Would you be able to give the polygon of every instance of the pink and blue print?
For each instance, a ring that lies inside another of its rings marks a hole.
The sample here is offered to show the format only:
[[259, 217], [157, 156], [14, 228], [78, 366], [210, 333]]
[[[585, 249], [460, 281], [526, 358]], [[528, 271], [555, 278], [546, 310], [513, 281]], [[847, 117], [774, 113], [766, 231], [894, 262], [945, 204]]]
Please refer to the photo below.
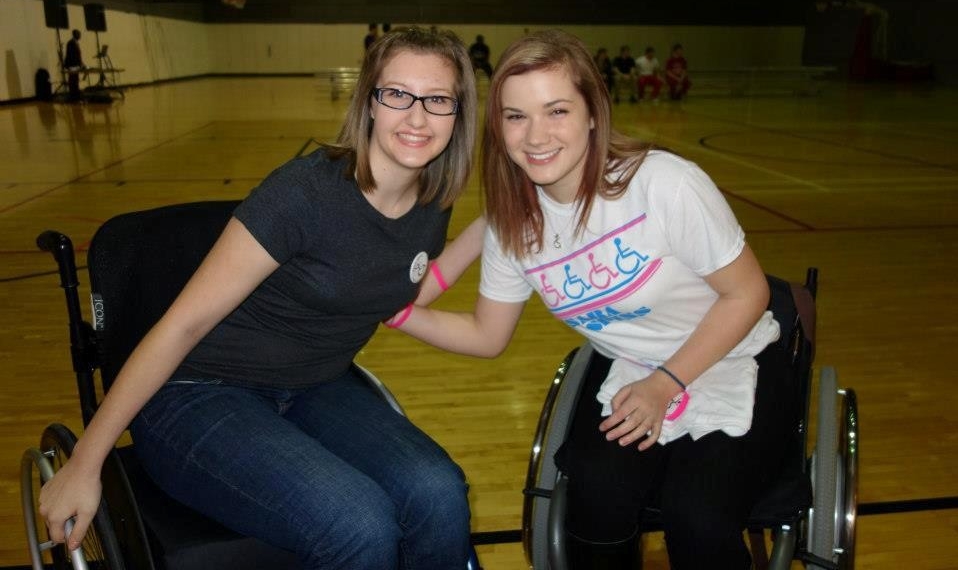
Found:
[[630, 230], [647, 219], [645, 214], [606, 234], [568, 255], [543, 265], [526, 270], [525, 275], [530, 278], [546, 305], [553, 314], [573, 328], [583, 326], [591, 330], [598, 331], [611, 322], [643, 317], [652, 310], [646, 307], [624, 313], [610, 306], [628, 297], [644, 286], [660, 267], [663, 261], [644, 254], [629, 242]]

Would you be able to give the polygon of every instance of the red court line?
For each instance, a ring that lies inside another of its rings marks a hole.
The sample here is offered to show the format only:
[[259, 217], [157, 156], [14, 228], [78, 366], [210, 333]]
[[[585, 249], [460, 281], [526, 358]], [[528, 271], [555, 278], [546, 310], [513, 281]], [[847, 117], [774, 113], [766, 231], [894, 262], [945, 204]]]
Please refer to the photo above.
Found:
[[730, 197], [747, 204], [750, 206], [763, 211], [788, 222], [794, 224], [807, 231], [816, 231], [816, 228], [800, 220], [791, 217], [769, 207], [731, 192], [724, 188], [719, 187], [720, 191], [724, 194]]

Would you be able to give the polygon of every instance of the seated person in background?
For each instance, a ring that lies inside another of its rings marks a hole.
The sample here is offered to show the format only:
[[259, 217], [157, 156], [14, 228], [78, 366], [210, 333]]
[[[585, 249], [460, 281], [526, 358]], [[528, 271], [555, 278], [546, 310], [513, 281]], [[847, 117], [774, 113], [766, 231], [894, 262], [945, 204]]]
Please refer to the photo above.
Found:
[[650, 46], [645, 49], [645, 53], [635, 62], [638, 69], [638, 96], [639, 100], [643, 99], [645, 89], [648, 85], [652, 87], [651, 99], [656, 102], [663, 84], [660, 74], [660, 64], [658, 60], [655, 56], [655, 49]]
[[605, 47], [600, 47], [595, 54], [594, 59], [597, 67], [605, 82], [611, 94], [614, 84], [614, 74], [612, 62]]
[[364, 38], [364, 50], [368, 51], [371, 46], [379, 37], [378, 32], [378, 25], [374, 23], [370, 23], [368, 26], [368, 32]]
[[636, 61], [631, 55], [629, 46], [624, 45], [620, 47], [619, 55], [613, 59], [612, 63], [615, 80], [613, 91], [613, 102], [619, 103], [619, 90], [622, 85], [626, 85], [629, 91], [629, 102], [637, 102], [636, 93]]
[[669, 87], [670, 100], [680, 100], [686, 95], [691, 85], [688, 75], [688, 65], [684, 53], [683, 47], [680, 43], [676, 43], [672, 48], [671, 57], [667, 60], [665, 68], [666, 72], [665, 77]]
[[481, 70], [491, 79], [493, 71], [490, 61], [490, 48], [484, 41], [484, 36], [477, 34], [475, 42], [469, 47], [469, 54], [474, 70]]

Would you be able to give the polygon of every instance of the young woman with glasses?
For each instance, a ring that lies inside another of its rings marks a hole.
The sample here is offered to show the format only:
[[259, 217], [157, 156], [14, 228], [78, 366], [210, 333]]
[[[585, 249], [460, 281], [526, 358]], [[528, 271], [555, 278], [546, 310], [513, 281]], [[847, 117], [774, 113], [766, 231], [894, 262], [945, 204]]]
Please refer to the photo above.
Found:
[[[237, 209], [209, 255], [165, 315], [133, 352], [68, 462], [41, 491], [40, 507], [55, 541], [67, 541], [72, 549], [80, 543], [100, 500], [100, 465], [128, 424], [142, 462], [157, 484], [173, 497], [238, 532], [295, 552], [305, 568], [380, 569], [464, 569], [469, 555], [469, 511], [464, 473], [433, 440], [396, 412], [351, 369], [352, 360], [382, 322], [421, 293], [426, 300], [440, 291], [427, 264], [443, 251], [452, 202], [462, 193], [470, 172], [475, 136], [476, 98], [474, 77], [466, 48], [453, 34], [410, 28], [386, 34], [368, 51], [345, 122], [336, 143], [283, 165], [268, 176]], [[64, 537], [64, 521], [76, 517], [73, 533]], [[460, 272], [453, 263], [444, 267], [450, 280]]]
[[642, 510], [654, 499], [661, 508], [672, 569], [749, 569], [750, 559], [741, 536], [756, 484], [745, 436], [751, 424], [757, 374], [756, 355], [780, 333], [766, 306], [770, 295], [766, 279], [722, 193], [696, 164], [617, 133], [611, 127], [609, 92], [591, 56], [580, 40], [560, 31], [525, 35], [503, 53], [489, 88], [483, 144], [483, 180], [489, 229], [485, 236], [479, 297], [473, 314], [455, 314], [418, 307], [402, 310], [400, 329], [436, 346], [461, 353], [492, 358], [506, 347], [529, 295], [538, 293], [554, 316], [589, 339], [600, 355], [583, 386], [583, 399], [572, 420], [570, 435], [554, 459], [569, 480], [567, 542], [571, 569], [638, 568], [638, 532]]

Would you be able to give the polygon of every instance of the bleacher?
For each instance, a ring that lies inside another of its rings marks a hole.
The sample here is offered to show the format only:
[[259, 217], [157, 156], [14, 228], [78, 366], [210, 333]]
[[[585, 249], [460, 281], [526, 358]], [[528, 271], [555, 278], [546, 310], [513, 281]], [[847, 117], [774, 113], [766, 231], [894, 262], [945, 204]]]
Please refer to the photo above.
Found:
[[[691, 70], [692, 89], [690, 93], [692, 97], [763, 97], [786, 96], [815, 96], [821, 94], [826, 79], [835, 77], [837, 68], [828, 66], [805, 66], [777, 67], [767, 66], [696, 70]], [[349, 67], [323, 69], [314, 74], [317, 95], [335, 101], [341, 98], [348, 99], [358, 78], [359, 68]], [[484, 74], [479, 73], [476, 80], [481, 89], [489, 84]]]
[[690, 70], [690, 77], [692, 81], [691, 97], [758, 97], [781, 96], [811, 96], [820, 95], [824, 86], [824, 80], [834, 77], [838, 69], [827, 66], [810, 66], [770, 67], [748, 67], [701, 70]]
[[359, 72], [359, 68], [349, 67], [339, 67], [322, 70], [313, 74], [316, 81], [315, 87], [317, 91], [321, 96], [328, 97], [330, 100], [335, 101], [341, 98], [348, 99], [358, 78]]

